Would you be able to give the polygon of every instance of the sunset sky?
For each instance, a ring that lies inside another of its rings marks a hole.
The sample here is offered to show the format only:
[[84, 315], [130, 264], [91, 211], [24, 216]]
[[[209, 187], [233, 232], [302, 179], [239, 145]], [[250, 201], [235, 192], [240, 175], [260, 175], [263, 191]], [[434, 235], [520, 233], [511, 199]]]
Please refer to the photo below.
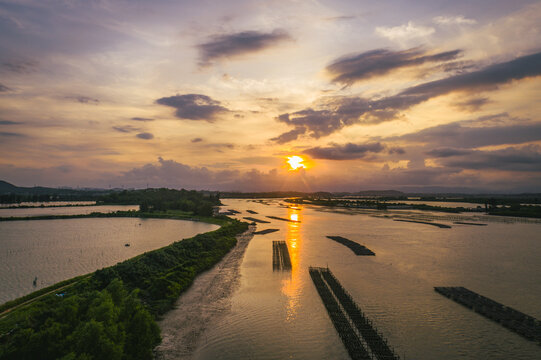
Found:
[[[77, 0], [0, 0], [0, 179], [22, 186], [121, 187], [164, 187], [196, 189], [258, 191], [279, 190], [323, 191], [354, 191], [376, 189], [423, 191], [541, 192], [541, 1], [477, 0], [368, 1], [356, 0], [269, 1]], [[288, 155], [305, 158], [306, 167], [288, 170]]]

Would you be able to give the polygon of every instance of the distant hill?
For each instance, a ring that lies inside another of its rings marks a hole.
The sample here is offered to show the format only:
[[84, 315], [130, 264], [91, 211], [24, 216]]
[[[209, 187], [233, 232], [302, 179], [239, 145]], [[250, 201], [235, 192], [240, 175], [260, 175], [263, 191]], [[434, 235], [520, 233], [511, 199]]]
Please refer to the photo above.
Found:
[[11, 193], [15, 193], [19, 188], [16, 186], [5, 181], [0, 180], [0, 194]]
[[0, 180], [0, 196], [2, 196], [1, 202], [35, 201], [58, 200], [92, 200], [93, 197], [105, 194], [111, 192], [111, 190], [97, 189], [75, 189], [65, 188], [35, 187], [19, 187], [8, 182]]

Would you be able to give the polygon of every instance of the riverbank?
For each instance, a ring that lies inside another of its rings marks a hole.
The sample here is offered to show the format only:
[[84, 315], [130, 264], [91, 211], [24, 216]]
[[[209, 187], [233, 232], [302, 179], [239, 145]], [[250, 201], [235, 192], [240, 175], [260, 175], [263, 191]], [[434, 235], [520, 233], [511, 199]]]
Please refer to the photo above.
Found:
[[256, 226], [250, 226], [247, 231], [237, 236], [237, 245], [217, 264], [213, 268], [198, 276], [192, 285], [176, 302], [172, 310], [165, 314], [164, 318], [158, 322], [161, 331], [162, 343], [156, 347], [154, 352], [157, 359], [163, 360], [174, 359], [190, 359], [201, 337], [212, 322], [230, 308], [231, 295], [239, 286], [240, 267], [246, 249], [253, 235]]

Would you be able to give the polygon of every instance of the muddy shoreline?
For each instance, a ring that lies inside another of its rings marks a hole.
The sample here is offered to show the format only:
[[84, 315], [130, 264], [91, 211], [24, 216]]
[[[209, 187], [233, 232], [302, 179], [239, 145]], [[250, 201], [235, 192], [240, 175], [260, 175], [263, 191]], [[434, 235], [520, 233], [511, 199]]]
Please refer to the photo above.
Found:
[[189, 289], [179, 297], [174, 308], [164, 315], [163, 319], [158, 322], [161, 331], [162, 343], [154, 349], [155, 358], [160, 360], [179, 359], [191, 359], [203, 334], [210, 324], [226, 312], [231, 306], [231, 296], [240, 284], [240, 267], [246, 248], [253, 236], [256, 226], [250, 226], [249, 230], [237, 236], [237, 245], [217, 264], [211, 269], [197, 277]]

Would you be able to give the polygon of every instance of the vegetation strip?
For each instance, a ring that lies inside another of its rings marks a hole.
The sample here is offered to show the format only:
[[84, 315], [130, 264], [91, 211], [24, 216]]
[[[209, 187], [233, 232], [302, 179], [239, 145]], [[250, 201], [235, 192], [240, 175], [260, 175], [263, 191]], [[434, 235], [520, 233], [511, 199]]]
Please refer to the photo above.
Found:
[[297, 220], [293, 220], [285, 218], [274, 216], [265, 216], [268, 218], [279, 220], [283, 221], [292, 222], [300, 223], [301, 222]]
[[291, 270], [292, 266], [288, 249], [287, 245], [285, 241], [273, 241], [273, 270]]
[[407, 222], [425, 224], [435, 226], [441, 228], [451, 228], [451, 226], [445, 224], [429, 222], [425, 221], [414, 220], [400, 219], [392, 219], [395, 221]]
[[263, 229], [265, 230], [261, 230], [253, 233], [256, 235], [264, 235], [269, 233], [273, 233], [274, 232], [279, 231], [279, 229]]
[[323, 280], [320, 272], [315, 268], [310, 267], [309, 272], [313, 282], [319, 295], [338, 334], [352, 360], [370, 360], [371, 357], [367, 351], [345, 315], [340, 308], [338, 303], [333, 296], [331, 292]]
[[257, 219], [258, 218], [248, 217], [244, 217], [243, 219], [258, 223], [270, 223], [269, 221]]
[[361, 256], [374, 256], [375, 254], [374, 252], [362, 245], [356, 242], [350, 240], [346, 238], [339, 236], [328, 236], [326, 237], [344, 245], [351, 249], [356, 255]]
[[534, 318], [521, 312], [478, 294], [463, 287], [435, 287], [434, 290], [444, 296], [494, 321], [499, 323], [503, 326], [529, 340], [535, 341], [541, 346], [541, 322]]

